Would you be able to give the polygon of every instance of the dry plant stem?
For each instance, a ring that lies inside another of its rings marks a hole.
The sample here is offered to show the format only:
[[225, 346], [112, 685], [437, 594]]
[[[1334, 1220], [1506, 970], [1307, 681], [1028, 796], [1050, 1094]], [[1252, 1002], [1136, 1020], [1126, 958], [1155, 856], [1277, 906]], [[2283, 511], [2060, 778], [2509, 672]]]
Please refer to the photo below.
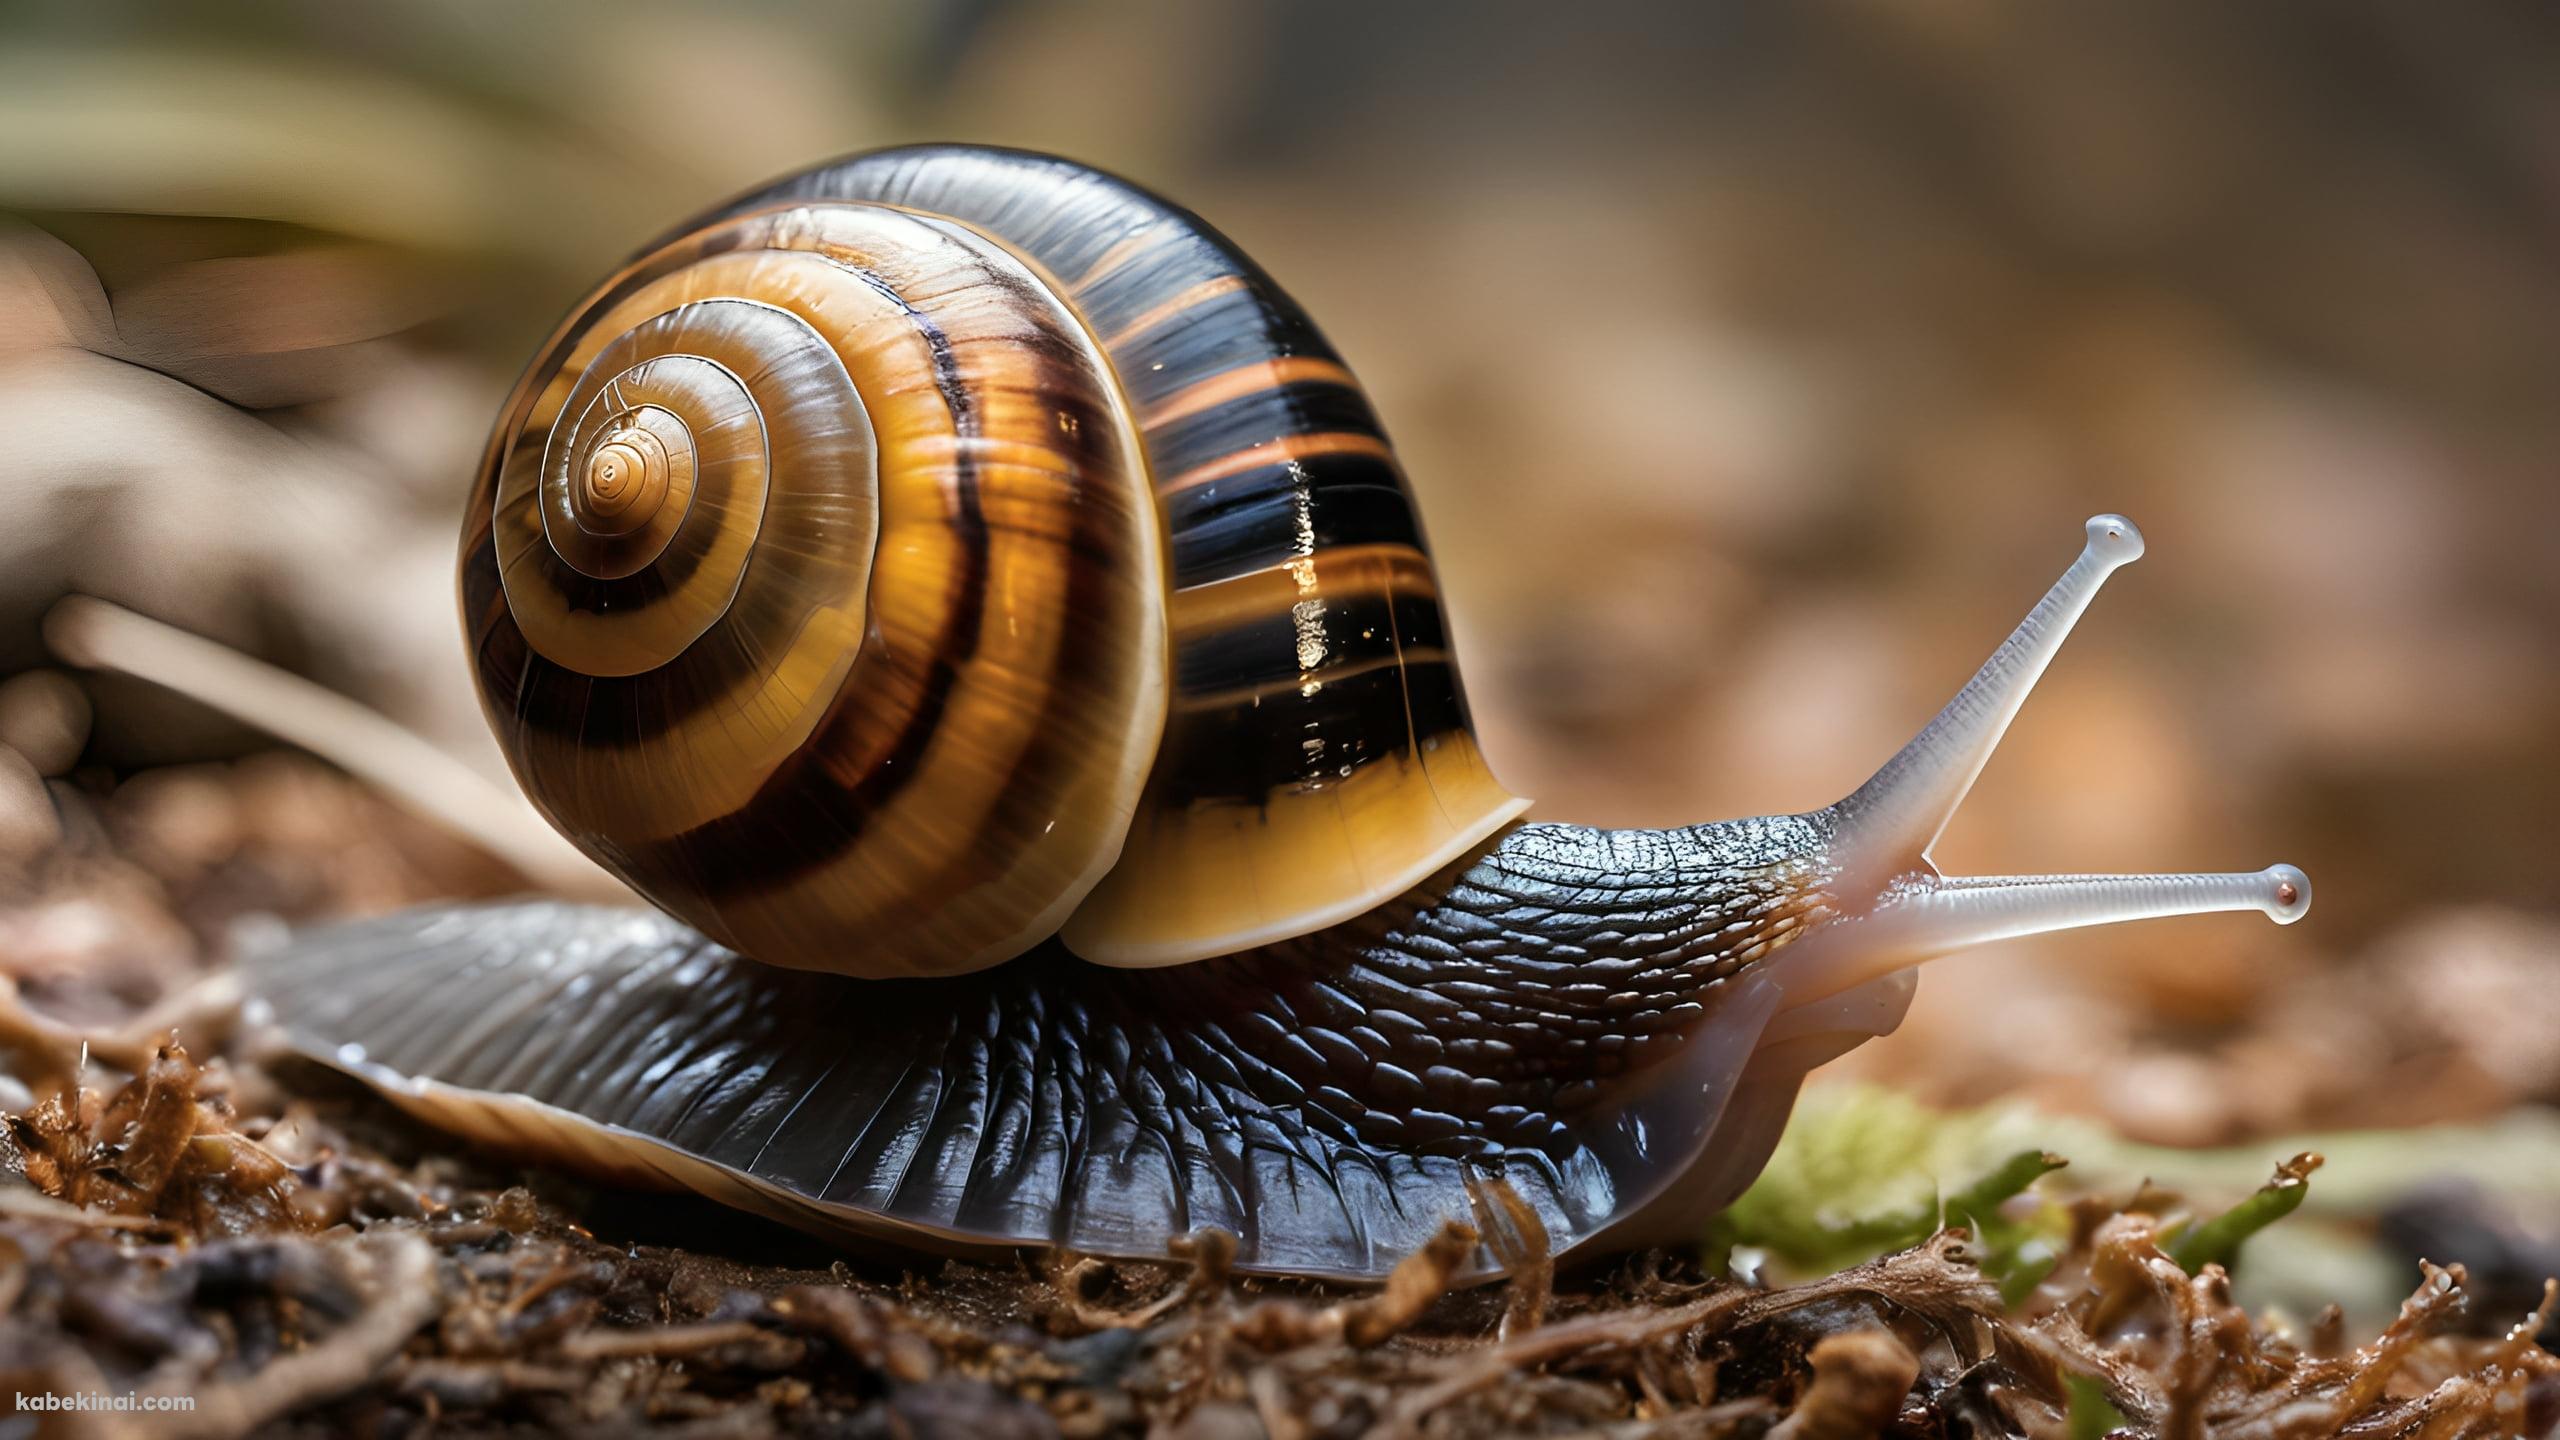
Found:
[[1528, 1335], [1450, 1359], [1443, 1378], [1405, 1397], [1374, 1432], [1383, 1437], [1417, 1434], [1427, 1416], [1456, 1400], [1498, 1384], [1536, 1366], [1588, 1352], [1625, 1350], [1692, 1329], [1707, 1333], [1849, 1293], [1878, 1292], [1917, 1309], [1914, 1297], [1929, 1296], [1926, 1317], [1942, 1326], [1999, 1315], [2003, 1307], [1996, 1286], [1981, 1276], [1963, 1250], [1967, 1237], [1963, 1230], [1946, 1230], [1917, 1247], [1855, 1267], [1823, 1280], [1775, 1293], [1726, 1288], [1686, 1304], [1653, 1310], [1608, 1312], [1546, 1326]]
[[1743, 1421], [1764, 1415], [1776, 1407], [1767, 1397], [1753, 1396], [1708, 1406], [1655, 1421], [1628, 1422], [1599, 1433], [1628, 1440], [1653, 1440], [1657, 1437], [1706, 1436], [1727, 1433]]
[[1762, 1416], [1776, 1407], [1763, 1397], [1754, 1397], [1658, 1417], [1634, 1419], [1556, 1436], [1552, 1440], [1701, 1440], [1734, 1432], [1743, 1421]]
[[169, 688], [321, 757], [391, 796], [406, 808], [489, 850], [547, 891], [587, 898], [624, 898], [629, 893], [548, 828], [524, 801], [381, 714], [298, 676], [221, 645], [93, 597], [74, 595], [57, 602], [44, 618], [45, 641], [69, 665], [122, 672]]
[[439, 1359], [395, 1362], [387, 1377], [402, 1393], [432, 1395], [442, 1402], [486, 1407], [510, 1393], [566, 1394], [576, 1391], [586, 1380], [581, 1372], [517, 1361], [482, 1361]]
[[139, 1016], [107, 1030], [89, 1031], [73, 1028], [26, 1005], [13, 981], [0, 975], [0, 1047], [19, 1057], [18, 1075], [40, 1094], [79, 1083], [84, 1059], [130, 1075], [142, 1075], [163, 1045], [180, 1036], [217, 1049], [238, 1017], [239, 992], [236, 977], [224, 972], [201, 978], [159, 1000]]
[[2528, 1355], [2539, 1349], [2538, 1336], [2548, 1327], [2556, 1308], [2560, 1308], [2560, 1278], [2546, 1278], [2542, 1298], [2536, 1309], [2509, 1331], [2501, 1346], [2495, 1362], [2513, 1369], [2524, 1364]]
[[[115, 1393], [104, 1374], [88, 1356], [73, 1348], [50, 1356], [48, 1383], [55, 1393]], [[141, 1425], [106, 1413], [69, 1412], [56, 1417], [60, 1423], [55, 1433], [73, 1440], [140, 1440]]]
[[[2464, 1303], [2462, 1270], [2422, 1265], [2423, 1281], [2376, 1343], [2344, 1357], [2268, 1349], [2231, 1296], [2225, 1272], [2210, 1263], [2190, 1278], [2158, 1249], [2148, 1215], [2115, 1216], [2093, 1236], [2089, 1297], [2025, 1325], [1999, 1331], [2005, 1350], [2041, 1361], [2051, 1372], [2099, 1379], [2111, 1401], [2138, 1424], [2163, 1437], [2210, 1436], [2218, 1440], [2308, 1440], [2340, 1434], [2446, 1435], [2477, 1433], [2497, 1415], [2499, 1428], [2512, 1433], [2529, 1382], [2558, 1368], [2533, 1342], [2560, 1290], [2547, 1286], [2544, 1306], [2469, 1368], [2416, 1398], [2392, 1399], [2389, 1390], [2420, 1344]], [[2166, 1346], [2157, 1360], [2143, 1357], [2151, 1346]]]
[[1379, 1295], [1341, 1304], [1323, 1313], [1337, 1318], [1343, 1339], [1356, 1347], [1372, 1346], [1409, 1327], [1429, 1306], [1447, 1292], [1451, 1276], [1469, 1259], [1480, 1239], [1474, 1228], [1449, 1220], [1434, 1237], [1393, 1269]]
[[2219, 1266], [2209, 1266], [2176, 1295], [2179, 1343], [2170, 1368], [2170, 1385], [2160, 1431], [2163, 1440], [2201, 1440], [2206, 1432], [2206, 1405], [2225, 1366], [2253, 1349], [2249, 1318], [2230, 1303], [2226, 1276]]
[[1552, 1294], [1555, 1269], [1552, 1243], [1544, 1223], [1510, 1183], [1498, 1177], [1483, 1178], [1470, 1173], [1464, 1179], [1477, 1224], [1510, 1281], [1509, 1300], [1498, 1338], [1505, 1339], [1538, 1328]]
[[1473, 1228], [1453, 1220], [1395, 1267], [1378, 1293], [1349, 1300], [1313, 1312], [1291, 1300], [1268, 1300], [1247, 1310], [1235, 1323], [1236, 1337], [1259, 1350], [1278, 1351], [1337, 1341], [1359, 1349], [1375, 1345], [1411, 1326], [1431, 1304], [1447, 1292], [1450, 1279], [1473, 1253], [1481, 1238]]
[[755, 1344], [770, 1338], [762, 1328], [744, 1320], [649, 1328], [587, 1331], [564, 1338], [557, 1347], [560, 1354], [572, 1359], [587, 1360], [615, 1358], [680, 1356], [733, 1344]]
[[437, 1311], [442, 1302], [434, 1282], [433, 1249], [417, 1236], [393, 1233], [364, 1236], [347, 1246], [359, 1259], [371, 1303], [343, 1329], [309, 1349], [273, 1361], [252, 1376], [236, 1381], [191, 1388], [196, 1398], [196, 1410], [172, 1415], [155, 1414], [123, 1429], [134, 1437], [230, 1437], [246, 1435], [290, 1412], [350, 1391], [368, 1382]]
[[1168, 1251], [1173, 1259], [1190, 1261], [1193, 1267], [1184, 1281], [1153, 1301], [1128, 1311], [1113, 1311], [1082, 1299], [1082, 1282], [1087, 1276], [1109, 1271], [1109, 1262], [1086, 1256], [1057, 1255], [1050, 1258], [1049, 1278], [1070, 1318], [1089, 1330], [1142, 1328], [1187, 1301], [1223, 1290], [1230, 1276], [1238, 1240], [1230, 1233], [1214, 1228], [1203, 1228], [1169, 1242]]
[[95, 1230], [134, 1232], [138, 1234], [166, 1233], [168, 1225], [150, 1217], [113, 1214], [78, 1205], [32, 1190], [10, 1186], [0, 1186], [0, 1219], [31, 1219]]
[[1187, 1301], [1222, 1293], [1228, 1284], [1239, 1242], [1232, 1233], [1214, 1227], [1197, 1230], [1172, 1242], [1168, 1247], [1174, 1258], [1191, 1260], [1193, 1268], [1184, 1285], [1138, 1312], [1150, 1321]]
[[932, 1378], [940, 1367], [940, 1353], [934, 1345], [962, 1338], [966, 1332], [930, 1324], [891, 1327], [879, 1303], [843, 1290], [817, 1286], [795, 1286], [776, 1302], [776, 1310], [831, 1341], [839, 1350], [901, 1382], [918, 1383]]
[[[0, 976], [0, 1049], [9, 1052], [17, 1060], [16, 1073], [38, 1095], [69, 1088], [76, 1083], [86, 1051], [86, 1039], [80, 1033], [25, 1006], [14, 981]], [[139, 1070], [142, 1060], [137, 1056], [133, 1065], [119, 1067]]]
[[2359, 1350], [2348, 1362], [2358, 1367], [2354, 1379], [2343, 1389], [2336, 1417], [2340, 1422], [2377, 1402], [2408, 1352], [2441, 1320], [2450, 1316], [2462, 1303], [2463, 1268], [2457, 1265], [2448, 1269], [2422, 1263], [2422, 1284], [2402, 1306], [2398, 1315], [2370, 1350]]
[[1920, 1370], [1917, 1358], [1893, 1336], [1879, 1329], [1828, 1335], [1814, 1345], [1809, 1357], [1814, 1373], [1812, 1383], [1792, 1413], [1770, 1432], [1770, 1440], [1864, 1440], [1879, 1433], [1898, 1413]]

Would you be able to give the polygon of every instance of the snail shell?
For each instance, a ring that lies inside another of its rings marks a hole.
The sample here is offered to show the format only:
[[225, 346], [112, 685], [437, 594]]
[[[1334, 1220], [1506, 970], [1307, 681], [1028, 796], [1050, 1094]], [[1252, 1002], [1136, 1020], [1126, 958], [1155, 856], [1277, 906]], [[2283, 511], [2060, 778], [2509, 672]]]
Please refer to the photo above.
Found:
[[544, 347], [504, 408], [467, 512], [460, 589], [483, 702], [520, 783], [560, 830], [633, 887], [718, 940], [768, 962], [874, 976], [955, 973], [1003, 962], [1056, 932], [1084, 959], [1134, 967], [1189, 961], [1318, 930], [1404, 892], [1521, 813], [1475, 746], [1419, 524], [1388, 444], [1355, 378], [1294, 303], [1228, 243], [1191, 216], [1085, 167], [1027, 154], [943, 146], [860, 157], [745, 198], [646, 252], [590, 296]]

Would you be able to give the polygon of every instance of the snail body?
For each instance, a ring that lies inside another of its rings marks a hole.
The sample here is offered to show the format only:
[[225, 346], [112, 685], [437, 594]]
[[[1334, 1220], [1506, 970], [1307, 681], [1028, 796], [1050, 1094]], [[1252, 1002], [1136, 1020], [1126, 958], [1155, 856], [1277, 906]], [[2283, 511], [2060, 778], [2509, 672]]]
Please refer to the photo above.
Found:
[[2142, 544], [2121, 516], [2091, 520], [2082, 556], [1941, 716], [1852, 797], [1817, 811], [1647, 832], [1525, 822], [1476, 747], [1419, 525], [1384, 436], [1349, 370], [1277, 285], [1195, 217], [1098, 171], [1024, 153], [931, 146], [855, 157], [738, 200], [642, 254], [561, 327], [502, 412], [466, 521], [460, 591], [483, 702], [526, 792], [566, 835], [670, 914], [539, 902], [426, 910], [312, 934], [251, 961], [250, 986], [290, 1041], [443, 1125], [612, 1176], [685, 1186], [804, 1225], [942, 1249], [1053, 1245], [1142, 1256], [1203, 1225], [1233, 1232], [1243, 1268], [1372, 1280], [1466, 1204], [1472, 1180], [1508, 1180], [1562, 1251], [1682, 1239], [1758, 1172], [1807, 1069], [1900, 1022], [1919, 960], [1982, 939], [2200, 909], [2302, 914], [2309, 885], [2292, 867], [2225, 875], [1942, 878], [1925, 852], [2097, 585]]

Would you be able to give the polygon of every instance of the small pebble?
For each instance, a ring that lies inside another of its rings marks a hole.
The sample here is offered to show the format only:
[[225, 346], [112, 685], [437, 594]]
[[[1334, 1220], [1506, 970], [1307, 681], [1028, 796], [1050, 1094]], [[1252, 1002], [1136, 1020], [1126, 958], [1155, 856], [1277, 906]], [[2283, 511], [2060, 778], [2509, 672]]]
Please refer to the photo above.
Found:
[[182, 868], [203, 869], [234, 856], [242, 842], [241, 817], [221, 767], [205, 765], [164, 766], [140, 773], [115, 789], [110, 808], [121, 830], [129, 834], [137, 846]]
[[93, 712], [85, 691], [65, 673], [51, 670], [29, 670], [0, 682], [0, 742], [18, 751], [44, 777], [67, 775], [88, 743]]
[[44, 781], [27, 759], [10, 746], [0, 745], [0, 863], [24, 863], [60, 843], [61, 831]]

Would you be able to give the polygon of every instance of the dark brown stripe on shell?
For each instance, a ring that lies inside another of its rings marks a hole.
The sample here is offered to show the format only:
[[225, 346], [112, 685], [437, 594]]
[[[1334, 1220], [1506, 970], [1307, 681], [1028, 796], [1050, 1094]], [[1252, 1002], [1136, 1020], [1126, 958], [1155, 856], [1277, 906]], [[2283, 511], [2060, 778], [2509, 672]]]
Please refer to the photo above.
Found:
[[1118, 328], [1104, 334], [1101, 342], [1108, 351], [1124, 351], [1161, 326], [1215, 298], [1244, 289], [1249, 284], [1243, 275], [1226, 275], [1194, 285], [1121, 324]]
[[[1414, 754], [1468, 724], [1417, 522], [1381, 427], [1357, 388], [1280, 366], [1340, 361], [1308, 317], [1261, 270], [1197, 217], [1108, 175], [1050, 157], [966, 147], [927, 147], [870, 154], [796, 176], [735, 202], [727, 215], [816, 201], [887, 204], [953, 220], [997, 240], [1054, 276], [1108, 353], [1122, 388], [1147, 423], [1142, 436], [1174, 551], [1173, 641], [1183, 685], [1142, 808], [1167, 815], [1195, 795], [1257, 803], [1274, 794], [1328, 783], [1308, 767], [1306, 740], [1319, 739], [1338, 782], [1346, 762], [1357, 776], [1386, 754]], [[1514, 812], [1473, 759], [1464, 801], [1451, 794], [1445, 827], [1402, 834], [1387, 844], [1426, 864], [1451, 841]], [[1203, 627], [1191, 587], [1216, 588], [1281, 565], [1310, 567], [1318, 579], [1271, 610], [1262, 594]], [[1408, 553], [1426, 582], [1381, 602], [1326, 562], [1355, 547]], [[1126, 916], [1132, 945], [1146, 924], [1128, 898], [1095, 893], [1107, 913]], [[1227, 393], [1220, 377], [1270, 366], [1275, 384]], [[1205, 736], [1203, 709], [1242, 696]], [[1331, 628], [1344, 618], [1363, 621], [1348, 633]]]
[[1176, 317], [1149, 326], [1116, 355], [1132, 399], [1143, 408], [1162, 403], [1205, 376], [1274, 356], [1301, 356], [1339, 361], [1312, 324], [1265, 280], [1247, 279], [1242, 289], [1217, 295]]
[[[771, 647], [722, 643], [738, 619], [724, 612], [681, 655], [651, 670], [625, 676], [591, 676], [534, 652], [516, 715], [527, 731], [601, 747], [643, 745], [728, 699], [762, 670]], [[575, 570], [544, 547], [531, 558], [541, 582], [576, 612], [627, 614], [668, 598], [699, 567], [700, 555], [680, 547], [627, 578], [603, 581]], [[598, 364], [637, 346], [644, 330], [680, 336], [689, 321], [728, 301], [695, 301], [653, 317], [599, 353]], [[736, 475], [709, 451], [697, 472], [695, 504], [707, 516], [734, 503]], [[824, 351], [823, 362], [848, 396], [857, 392], [832, 347], [799, 317], [758, 303], [754, 308], [772, 313], [777, 333], [794, 333]], [[744, 375], [703, 357], [685, 356], [727, 373], [758, 408], [760, 427], [788, 417], [755, 399], [769, 377], [765, 372]], [[779, 550], [761, 563], [792, 566], [795, 552]], [[766, 474], [766, 506], [782, 488], [780, 476]], [[767, 439], [760, 464], [771, 466], [775, 452]], [[541, 438], [545, 455], [557, 437], [547, 431]], [[733, 515], [728, 524], [751, 523]]]
[[738, 810], [656, 841], [627, 848], [632, 867], [644, 874], [682, 877], [682, 883], [711, 899], [786, 882], [830, 862], [858, 841], [865, 817], [878, 811], [914, 778], [956, 682], [961, 660], [976, 652], [984, 613], [988, 535], [977, 501], [976, 463], [969, 443], [981, 436], [976, 401], [959, 372], [949, 339], [935, 322], [871, 272], [844, 266], [900, 309], [927, 343], [937, 385], [961, 443], [955, 447], [952, 529], [961, 538], [963, 561], [951, 578], [948, 618], [932, 649], [919, 704], [885, 753], [856, 766], [861, 779], [847, 787], [834, 774], [849, 708], [865, 699], [847, 685], [834, 695], [807, 744], [787, 757]]
[[[721, 213], [735, 215], [801, 201], [887, 203], [958, 220], [1024, 254], [1065, 284], [1068, 297], [1108, 348], [1123, 386], [1141, 409], [1223, 370], [1276, 357], [1303, 356], [1338, 361], [1339, 357], [1305, 313], [1242, 252], [1198, 216], [1115, 177], [1053, 157], [981, 147], [923, 146], [856, 157], [798, 175], [733, 202]], [[1168, 316], [1166, 304], [1196, 293], [1197, 304]]]
[[1213, 483], [1162, 497], [1173, 545], [1174, 585], [1178, 589], [1200, 586], [1269, 567], [1286, 559], [1348, 546], [1384, 542], [1422, 549], [1421, 529], [1400, 475], [1390, 460], [1364, 454], [1335, 454], [1266, 465]]
[[1286, 384], [1249, 393], [1180, 419], [1150, 425], [1147, 431], [1152, 455], [1162, 472], [1177, 476], [1214, 464], [1234, 454], [1308, 433], [1382, 435], [1366, 397], [1353, 386], [1317, 381]]
[[1168, 726], [1164, 749], [1183, 763], [1161, 769], [1160, 799], [1183, 805], [1213, 800], [1257, 806], [1274, 795], [1320, 789], [1348, 780], [1370, 764], [1413, 754], [1415, 745], [1464, 726], [1448, 708], [1412, 703], [1412, 699], [1448, 690], [1447, 661], [1407, 657], [1403, 665], [1361, 669], [1332, 681], [1291, 709], [1292, 723], [1286, 730], [1255, 723], [1252, 707], [1177, 708]]

